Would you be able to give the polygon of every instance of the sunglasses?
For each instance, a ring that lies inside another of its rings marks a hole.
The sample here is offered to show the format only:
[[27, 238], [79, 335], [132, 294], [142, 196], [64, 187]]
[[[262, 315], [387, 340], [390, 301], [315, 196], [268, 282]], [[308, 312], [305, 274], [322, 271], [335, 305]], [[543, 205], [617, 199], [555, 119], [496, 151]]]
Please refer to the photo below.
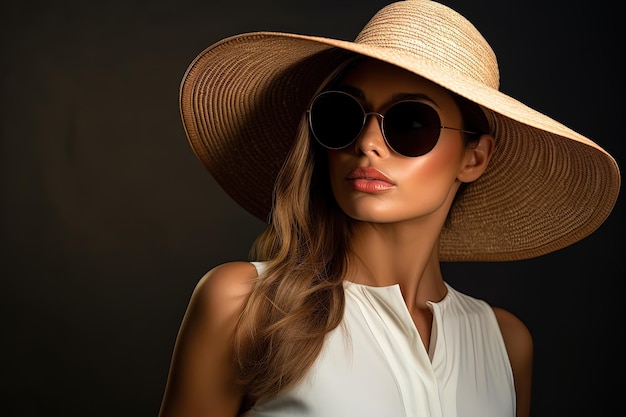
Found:
[[388, 146], [398, 154], [409, 157], [415, 157], [423, 155], [431, 151], [436, 145], [440, 135], [441, 129], [449, 129], [471, 134], [479, 133], [442, 125], [437, 111], [429, 105], [419, 101], [411, 100], [405, 100], [394, 103], [384, 114], [376, 112], [366, 112], [358, 99], [343, 91], [325, 91], [316, 96], [312, 101], [307, 112], [310, 129], [313, 136], [325, 148], [335, 150], [342, 149], [353, 143], [359, 137], [369, 115], [374, 115], [381, 118], [380, 126], [383, 138]]

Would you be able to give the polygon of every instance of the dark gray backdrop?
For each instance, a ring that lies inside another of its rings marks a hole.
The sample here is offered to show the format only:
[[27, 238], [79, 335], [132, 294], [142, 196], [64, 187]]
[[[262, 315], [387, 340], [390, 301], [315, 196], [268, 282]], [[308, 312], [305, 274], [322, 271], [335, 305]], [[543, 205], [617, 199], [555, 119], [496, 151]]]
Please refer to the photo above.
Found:
[[[223, 2], [179, 0], [86, 2], [82, 1], [25, 2], [10, 0], [0, 5], [1, 79], [0, 128], [1, 209], [0, 213], [2, 345], [2, 414], [14, 416], [156, 416], [178, 327], [194, 284], [207, 269], [226, 260], [245, 259], [250, 242], [264, 225], [230, 201], [198, 162], [186, 142], [179, 118], [177, 96], [180, 79], [191, 60], [206, 46], [228, 35], [251, 30], [280, 30], [352, 38], [383, 1], [365, 0], [302, 2], [272, 0]], [[620, 381], [624, 375], [622, 281], [625, 276], [623, 198], [607, 222], [587, 239], [564, 250], [533, 260], [510, 263], [445, 265], [448, 280], [458, 288], [513, 311], [526, 322], [534, 335], [536, 348], [533, 416], [611, 416], [624, 407]], [[608, 1], [587, 2], [579, 6], [565, 0], [546, 1], [452, 0], [444, 2], [462, 12], [479, 27], [499, 56], [504, 91], [599, 142], [622, 163], [624, 156], [623, 68], [618, 61], [624, 46], [624, 24]]]

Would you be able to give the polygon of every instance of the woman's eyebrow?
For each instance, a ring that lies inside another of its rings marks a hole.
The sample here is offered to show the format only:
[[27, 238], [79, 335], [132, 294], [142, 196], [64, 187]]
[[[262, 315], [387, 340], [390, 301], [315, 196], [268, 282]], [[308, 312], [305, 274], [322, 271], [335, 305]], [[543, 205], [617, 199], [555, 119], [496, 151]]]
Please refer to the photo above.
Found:
[[[392, 102], [396, 102], [406, 100], [411, 100], [424, 101], [429, 103], [438, 109], [440, 109], [440, 107], [434, 99], [423, 93], [397, 93], [392, 96]], [[345, 84], [343, 85], [337, 85], [336, 90], [344, 92], [350, 94], [355, 97], [362, 100], [366, 99], [365, 93], [358, 88], [350, 85]]]
[[341, 85], [337, 86], [336, 90], [344, 92], [350, 94], [355, 97], [361, 99], [365, 99], [365, 95], [362, 90], [356, 87], [349, 85]]
[[437, 102], [425, 94], [421, 93], [400, 93], [393, 95], [393, 101], [412, 100], [425, 101], [437, 108], [440, 109], [440, 106], [436, 103]]

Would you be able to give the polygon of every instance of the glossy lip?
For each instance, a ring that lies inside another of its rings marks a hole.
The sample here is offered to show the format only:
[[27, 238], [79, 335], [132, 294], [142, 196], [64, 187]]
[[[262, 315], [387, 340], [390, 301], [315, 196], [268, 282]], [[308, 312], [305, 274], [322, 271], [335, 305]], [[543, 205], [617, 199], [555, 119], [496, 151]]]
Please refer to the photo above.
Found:
[[375, 194], [387, 191], [391, 189], [395, 188], [395, 184], [387, 177], [377, 169], [369, 167], [358, 167], [349, 174], [346, 178], [346, 180], [352, 187], [356, 191]]

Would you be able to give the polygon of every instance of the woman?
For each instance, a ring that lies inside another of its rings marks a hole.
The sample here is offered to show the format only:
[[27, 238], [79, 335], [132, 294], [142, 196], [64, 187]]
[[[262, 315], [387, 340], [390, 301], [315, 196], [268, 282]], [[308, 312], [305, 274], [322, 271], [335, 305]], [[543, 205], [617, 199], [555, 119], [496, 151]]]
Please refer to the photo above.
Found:
[[456, 291], [443, 281], [439, 261], [482, 261], [523, 259], [555, 251], [587, 236], [605, 220], [617, 196], [620, 175], [614, 160], [595, 143], [499, 92], [497, 62], [488, 44], [469, 22], [450, 9], [432, 1], [408, 0], [391, 4], [377, 13], [353, 42], [288, 34], [260, 33], [235, 36], [209, 47], [191, 64], [181, 87], [181, 109], [186, 132], [195, 153], [232, 197], [253, 214], [270, 221], [251, 251], [254, 263], [236, 262], [216, 266], [197, 284], [179, 333], [160, 415], [271, 416], [529, 416], [533, 341], [525, 325], [512, 314]]

